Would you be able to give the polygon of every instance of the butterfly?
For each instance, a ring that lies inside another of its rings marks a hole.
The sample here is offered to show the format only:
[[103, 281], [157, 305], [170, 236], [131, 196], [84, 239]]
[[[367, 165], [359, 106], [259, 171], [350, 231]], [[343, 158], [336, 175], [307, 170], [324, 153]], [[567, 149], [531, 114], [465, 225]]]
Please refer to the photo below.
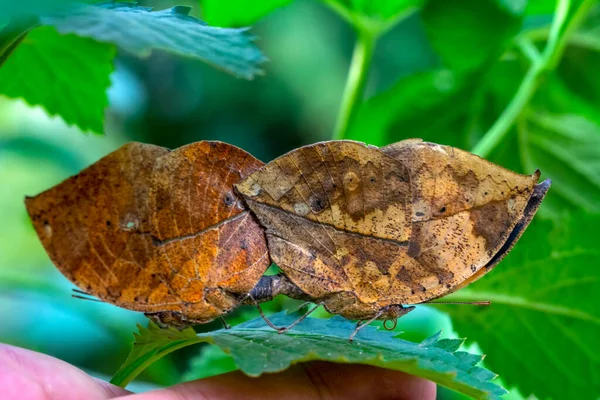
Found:
[[141, 143], [129, 143], [101, 159], [75, 176], [40, 194], [26, 199], [26, 207], [41, 242], [57, 268], [83, 292], [115, 305], [144, 313], [161, 325], [183, 326], [195, 323], [206, 323], [227, 313], [244, 301], [270, 264], [263, 229], [233, 189], [233, 185], [259, 169], [264, 164], [240, 148], [222, 142], [202, 141], [173, 150]]
[[470, 284], [491, 270], [512, 248], [534, 216], [550, 185], [549, 179], [538, 184], [540, 172], [529, 175], [520, 175], [457, 148], [411, 139], [380, 148], [353, 141], [329, 141], [302, 147], [271, 161], [234, 186], [265, 229], [270, 256], [283, 272], [282, 276], [272, 278], [280, 285], [287, 280], [303, 294], [295, 297], [307, 298], [328, 311], [360, 322], [351, 338], [367, 323], [377, 319], [395, 322], [398, 318], [414, 309], [414, 305], [432, 301]]

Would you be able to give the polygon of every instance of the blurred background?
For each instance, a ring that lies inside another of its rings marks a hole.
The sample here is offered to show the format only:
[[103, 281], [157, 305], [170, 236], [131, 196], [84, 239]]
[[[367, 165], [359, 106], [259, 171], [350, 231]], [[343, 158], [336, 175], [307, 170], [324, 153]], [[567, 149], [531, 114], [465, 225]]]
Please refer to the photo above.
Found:
[[[317, 0], [295, 0], [255, 21], [252, 31], [269, 60], [264, 66], [265, 74], [250, 81], [235, 78], [202, 63], [156, 52], [145, 61], [119, 52], [111, 82], [104, 135], [83, 133], [37, 107], [31, 107], [21, 100], [0, 96], [0, 205], [0, 341], [47, 353], [79, 366], [95, 376], [109, 379], [129, 352], [136, 323], [147, 324], [144, 316], [106, 304], [70, 298], [72, 286], [51, 264], [31, 227], [23, 203], [24, 196], [37, 194], [67, 178], [123, 144], [133, 140], [174, 148], [196, 141], [214, 139], [237, 145], [266, 162], [298, 146], [331, 139], [356, 36], [349, 24]], [[493, 123], [512, 98], [531, 63], [518, 49], [507, 45], [501, 53], [466, 73], [443, 56], [427, 31], [420, 12], [408, 16], [379, 40], [367, 81], [366, 102], [351, 123], [348, 137], [377, 145], [417, 137], [470, 150]], [[582, 32], [569, 43], [555, 73], [546, 77], [517, 126], [487, 158], [523, 174], [539, 168], [555, 182], [539, 218], [553, 221], [567, 213], [595, 213], [600, 206], [600, 42], [598, 8], [593, 6], [580, 25]], [[233, 363], [217, 349], [194, 347], [177, 352], [150, 367], [131, 388], [138, 391], [233, 369]], [[446, 337], [456, 336], [448, 314], [424, 305], [400, 320], [398, 328], [407, 340], [421, 340], [443, 328]], [[555, 2], [540, 2], [527, 8], [524, 21], [511, 38], [527, 35], [533, 48], [542, 49], [553, 17]], [[237, 25], [237, 21], [224, 19], [212, 2], [177, 1], [194, 7], [194, 14], [216, 25]], [[580, 293], [591, 305], [586, 308], [598, 317], [599, 297], [586, 285]], [[233, 323], [257, 316], [253, 310], [243, 308], [227, 319]], [[271, 311], [298, 307], [293, 301], [278, 299], [266, 307]], [[600, 366], [598, 350], [586, 348], [591, 368]], [[139, 2], [159, 9], [176, 5], [170, 1], [157, 0]], [[439, 399], [458, 399], [462, 396], [441, 388]], [[461, 20], [457, 16], [456, 35], [460, 39]], [[217, 329], [220, 324], [208, 324], [199, 330]], [[527, 371], [515, 363], [515, 374]], [[518, 390], [511, 390], [511, 398], [520, 398]], [[476, 344], [469, 349], [480, 352]]]

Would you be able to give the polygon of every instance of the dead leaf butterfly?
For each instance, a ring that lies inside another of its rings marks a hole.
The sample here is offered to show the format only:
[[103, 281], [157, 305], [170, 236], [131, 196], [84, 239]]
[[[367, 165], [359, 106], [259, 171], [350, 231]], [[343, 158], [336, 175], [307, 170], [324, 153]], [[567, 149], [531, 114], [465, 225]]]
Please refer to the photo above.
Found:
[[235, 186], [266, 230], [270, 255], [288, 279], [317, 304], [323, 304], [329, 312], [360, 321], [379, 319], [394, 321], [414, 308], [414, 304], [424, 303], [443, 296], [476, 280], [498, 263], [513, 246], [531, 220], [550, 185], [549, 180], [538, 185], [539, 171], [529, 176], [517, 174], [462, 150], [413, 139], [397, 143], [380, 149], [351, 141], [330, 141], [302, 147], [272, 161]]
[[53, 262], [63, 274], [82, 290], [102, 300], [129, 309], [143, 312], [161, 324], [180, 325], [208, 322], [232, 310], [259, 280], [270, 263], [263, 230], [233, 190], [233, 185], [259, 169], [264, 164], [244, 151], [227, 143], [202, 141], [173, 150], [141, 143], [129, 143], [62, 183], [36, 196], [26, 199], [26, 206], [38, 236]]

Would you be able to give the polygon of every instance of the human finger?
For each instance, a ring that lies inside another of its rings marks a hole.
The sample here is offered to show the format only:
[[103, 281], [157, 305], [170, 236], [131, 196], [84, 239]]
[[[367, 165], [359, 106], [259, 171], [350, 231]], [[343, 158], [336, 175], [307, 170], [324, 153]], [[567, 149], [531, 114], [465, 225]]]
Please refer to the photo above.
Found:
[[397, 371], [363, 365], [320, 362], [313, 362], [294, 366], [283, 372], [275, 374], [266, 374], [258, 378], [251, 378], [238, 371], [178, 385], [168, 388], [136, 395], [127, 396], [125, 400], [230, 400], [243, 398], [249, 400], [271, 400], [284, 398], [288, 400], [321, 399], [333, 400], [338, 399], [361, 399], [434, 400], [436, 396], [436, 387], [433, 382]]
[[123, 389], [102, 381], [96, 380], [81, 370], [65, 362], [47, 355], [5, 344], [0, 344], [0, 398], [4, 400], [51, 400], [55, 399], [68, 400], [77, 400], [81, 399], [92, 400], [105, 400], [131, 393]]

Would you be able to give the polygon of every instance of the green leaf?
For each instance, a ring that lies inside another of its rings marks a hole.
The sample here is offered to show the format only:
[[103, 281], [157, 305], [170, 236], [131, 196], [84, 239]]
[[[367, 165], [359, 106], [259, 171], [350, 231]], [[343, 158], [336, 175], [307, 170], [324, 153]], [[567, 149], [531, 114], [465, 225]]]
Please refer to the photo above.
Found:
[[254, 38], [243, 29], [229, 29], [212, 27], [189, 15], [190, 7], [180, 6], [165, 10], [152, 12], [150, 8], [137, 6], [132, 3], [120, 3], [110, 2], [94, 6], [82, 5], [66, 12], [59, 12], [41, 17], [42, 24], [55, 26], [60, 33], [71, 33], [116, 45], [141, 57], [148, 56], [152, 50], [161, 50], [183, 56], [199, 59], [240, 77], [250, 79], [255, 75], [262, 72], [259, 66], [266, 59], [253, 43]]
[[426, 0], [322, 0], [358, 30], [371, 33], [375, 37], [385, 32], [412, 13], [421, 7]]
[[358, 112], [353, 118], [347, 135], [348, 139], [361, 141], [374, 145], [381, 146], [407, 138], [416, 137], [451, 145], [458, 145], [464, 127], [464, 123], [457, 127], [457, 131], [453, 132], [449, 127], [468, 110], [471, 94], [468, 88], [468, 80], [463, 76], [448, 70], [436, 70], [415, 74], [400, 80], [390, 89], [371, 98], [360, 106]]
[[277, 9], [289, 4], [294, 0], [263, 0], [250, 2], [246, 0], [230, 0], [226, 1], [218, 0], [201, 0], [202, 17], [208, 23], [214, 26], [227, 27], [237, 27], [248, 26], [253, 24], [266, 15]]
[[4, 26], [0, 30], [0, 67], [4, 64], [14, 51], [21, 43], [29, 32], [37, 25], [36, 18], [16, 18]]
[[218, 347], [209, 345], [203, 347], [200, 353], [191, 359], [189, 368], [183, 376], [181, 381], [189, 381], [213, 376], [237, 370], [237, 367], [231, 356]]
[[546, 176], [554, 180], [550, 198], [552, 209], [546, 209], [558, 215], [569, 209], [581, 209], [593, 212], [600, 212], [600, 126], [593, 122], [581, 116], [568, 114], [564, 115], [553, 115], [537, 113], [531, 113], [519, 128], [521, 158], [528, 171], [538, 167]]
[[[562, 114], [566, 112], [576, 114], [597, 124], [600, 125], [600, 110], [595, 103], [595, 99], [587, 99], [573, 88], [568, 87], [564, 81], [555, 76], [549, 76], [548, 82], [538, 93], [535, 99], [536, 103], [538, 109], [545, 110], [549, 113], [556, 114]], [[586, 67], [579, 64], [579, 70]]]
[[40, 27], [29, 33], [0, 68], [0, 93], [13, 98], [22, 98], [31, 105], [41, 105], [51, 115], [60, 115], [69, 125], [76, 125], [83, 130], [103, 132], [104, 110], [108, 103], [106, 91], [110, 84], [110, 75], [113, 70], [114, 46], [96, 42], [90, 39], [78, 37], [74, 35], [59, 35], [53, 27]]
[[[8, 16], [18, 16], [25, 12], [36, 17], [17, 18], [0, 31], [0, 93], [12, 98], [22, 98], [30, 104], [43, 106], [50, 115], [60, 115], [68, 125], [77, 125], [80, 129], [98, 132], [103, 132], [104, 111], [108, 103], [106, 91], [110, 84], [110, 75], [113, 70], [114, 43], [140, 56], [146, 56], [154, 49], [160, 49], [191, 57], [199, 58], [227, 71], [249, 79], [260, 71], [257, 65], [265, 59], [252, 42], [252, 38], [242, 29], [223, 29], [210, 27], [188, 15], [189, 7], [179, 7], [157, 12], [145, 7], [138, 7], [131, 3], [109, 3], [93, 6], [67, 1], [42, 2], [35, 0], [28, 0], [19, 5], [0, 7]], [[45, 25], [53, 25], [62, 34], [73, 33], [80, 36], [58, 34], [54, 28], [44, 27], [33, 29], [37, 24], [37, 18]]]
[[445, 66], [453, 70], [473, 70], [490, 61], [497, 59], [510, 42], [511, 38], [518, 32], [521, 21], [520, 17], [521, 7], [516, 7], [518, 14], [513, 13], [513, 9], [506, 6], [509, 2], [498, 2], [487, 0], [457, 0], [453, 1], [441, 0], [430, 0], [423, 9], [421, 14], [425, 28], [432, 45], [440, 55]]
[[[194, 331], [188, 330], [180, 333], [173, 329], [163, 332], [152, 323], [147, 329], [140, 328], [133, 351], [111, 382], [117, 384], [126, 384], [152, 360], [178, 348], [201, 342], [213, 343], [231, 355], [236, 365], [245, 373], [251, 376], [282, 371], [296, 363], [319, 360], [343, 363], [359, 363], [397, 370], [423, 377], [476, 398], [498, 398], [506, 391], [490, 381], [497, 375], [477, 365], [483, 357], [456, 351], [463, 341], [455, 339], [439, 339], [439, 334], [418, 344], [396, 338], [394, 333], [379, 331], [372, 327], [362, 329], [351, 344], [348, 339], [356, 324], [340, 317], [328, 319], [308, 318], [285, 334], [279, 334], [267, 326], [260, 317], [227, 330], [223, 329], [192, 336]], [[299, 314], [286, 314], [282, 312], [271, 317], [272, 322], [279, 326], [287, 326], [297, 319]]]
[[134, 339], [133, 348], [124, 363], [111, 380], [111, 383], [117, 385], [124, 387], [129, 383], [146, 368], [155, 361], [176, 350], [193, 344], [200, 343], [202, 340], [197, 337], [192, 327], [181, 331], [175, 328], [161, 329], [151, 321], [147, 329], [138, 324], [138, 329], [139, 333], [134, 333]]
[[600, 224], [600, 215], [578, 213], [554, 223], [536, 218], [507, 258], [493, 271], [472, 285], [446, 298], [459, 301], [490, 300], [493, 305], [484, 308], [451, 306], [443, 306], [452, 318], [455, 330], [462, 335], [466, 335], [488, 353], [486, 364], [500, 373], [504, 382], [510, 386], [516, 385], [524, 395], [535, 394], [538, 398], [571, 399], [595, 399], [600, 391], [600, 348], [597, 341], [600, 336], [600, 316], [598, 312], [598, 294], [600, 290], [600, 253], [597, 237], [597, 228]]

